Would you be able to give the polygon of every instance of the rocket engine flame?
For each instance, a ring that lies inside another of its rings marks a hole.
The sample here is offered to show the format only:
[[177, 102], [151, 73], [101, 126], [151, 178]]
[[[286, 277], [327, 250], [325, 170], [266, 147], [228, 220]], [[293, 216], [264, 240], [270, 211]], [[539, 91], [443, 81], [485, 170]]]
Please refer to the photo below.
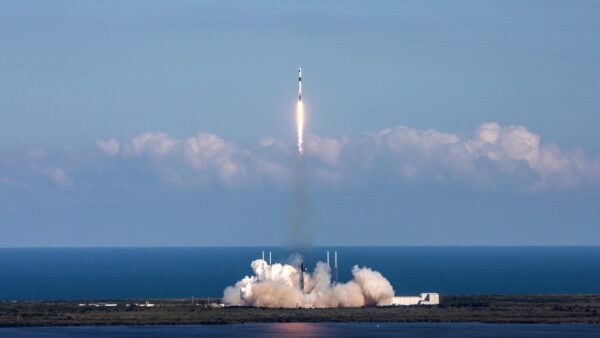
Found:
[[298, 154], [301, 155], [303, 154], [304, 148], [303, 150], [304, 144], [304, 118], [305, 120], [303, 103], [300, 99], [297, 104], [296, 111], [297, 136], [298, 140], [297, 141]]

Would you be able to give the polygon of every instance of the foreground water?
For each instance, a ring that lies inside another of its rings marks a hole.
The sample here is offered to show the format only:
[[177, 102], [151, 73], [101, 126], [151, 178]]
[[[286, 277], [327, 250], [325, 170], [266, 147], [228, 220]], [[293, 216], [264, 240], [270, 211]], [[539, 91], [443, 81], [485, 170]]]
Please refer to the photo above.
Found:
[[0, 335], [7, 337], [136, 337], [159, 337], [174, 336], [197, 337], [230, 337], [234, 336], [255, 337], [321, 337], [325, 336], [352, 337], [403, 337], [407, 338], [420, 337], [460, 337], [464, 338], [477, 337], [542, 337], [546, 338], [559, 337], [600, 337], [600, 325], [576, 324], [492, 324], [470, 323], [271, 323], [269, 324], [241, 324], [221, 326], [136, 326], [90, 327], [13, 328], [0, 329]]
[[[273, 261], [285, 261], [292, 252], [281, 248], [215, 247], [211, 248], [80, 248], [42, 249], [0, 249], [0, 300], [99, 299], [161, 298], [221, 296], [223, 289], [251, 272], [249, 263], [260, 256], [262, 250], [273, 250]], [[340, 247], [336, 248], [316, 248], [305, 254], [309, 268], [319, 259], [325, 260], [325, 249], [338, 250], [340, 281], [351, 279], [351, 269], [354, 264], [371, 267], [379, 271], [390, 280], [397, 294], [414, 294], [424, 291], [434, 291], [443, 294], [567, 294], [600, 293], [600, 247]]]

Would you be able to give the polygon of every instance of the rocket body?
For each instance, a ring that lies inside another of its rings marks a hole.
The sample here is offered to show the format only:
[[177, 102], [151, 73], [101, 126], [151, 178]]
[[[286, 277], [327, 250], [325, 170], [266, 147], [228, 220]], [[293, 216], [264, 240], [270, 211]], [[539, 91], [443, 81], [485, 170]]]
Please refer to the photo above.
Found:
[[297, 125], [298, 147], [298, 154], [301, 155], [303, 154], [304, 124], [304, 109], [302, 99], [302, 70], [300, 66], [298, 69], [298, 99], [296, 107], [296, 121]]
[[301, 101], [302, 99], [302, 71], [300, 66], [298, 69], [298, 100]]

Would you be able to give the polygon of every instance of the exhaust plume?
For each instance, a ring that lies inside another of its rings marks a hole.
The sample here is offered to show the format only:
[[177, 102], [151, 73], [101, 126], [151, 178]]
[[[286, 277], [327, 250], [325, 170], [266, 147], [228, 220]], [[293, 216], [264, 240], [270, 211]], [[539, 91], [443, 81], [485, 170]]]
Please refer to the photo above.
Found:
[[299, 155], [302, 155], [304, 151], [304, 110], [303, 103], [300, 99], [297, 103], [296, 112], [297, 135], [297, 150]]
[[298, 154], [301, 155], [303, 154], [303, 147], [304, 139], [303, 141], [304, 129], [304, 109], [302, 99], [302, 70], [300, 66], [298, 69], [298, 100], [296, 110], [296, 117], [298, 145]]
[[391, 305], [395, 291], [388, 280], [378, 272], [366, 267], [354, 266], [352, 270], [353, 279], [346, 283], [332, 284], [330, 267], [325, 262], [318, 262], [312, 274], [307, 272], [304, 273], [305, 293], [301, 292], [299, 288], [299, 277], [300, 269], [298, 265], [276, 263], [271, 265], [260, 258], [250, 263], [255, 275], [245, 277], [234, 285], [227, 287], [224, 291], [223, 302], [228, 305], [282, 308], [307, 307], [357, 307], [373, 305]]
[[300, 153], [296, 160], [296, 166], [293, 179], [294, 179], [290, 203], [289, 216], [288, 220], [291, 228], [289, 234], [288, 245], [299, 252], [305, 252], [313, 244], [313, 234], [310, 225], [310, 203], [308, 191], [308, 182], [306, 173], [305, 162], [303, 157]]
[[296, 107], [297, 143], [297, 153], [292, 195], [289, 216], [289, 220], [291, 227], [290, 237], [287, 243], [293, 248], [302, 252], [312, 245], [313, 236], [310, 227], [310, 205], [308, 193], [308, 185], [305, 165], [304, 152], [304, 131], [305, 119], [304, 108], [302, 98], [302, 71], [300, 67], [298, 70], [298, 99]]

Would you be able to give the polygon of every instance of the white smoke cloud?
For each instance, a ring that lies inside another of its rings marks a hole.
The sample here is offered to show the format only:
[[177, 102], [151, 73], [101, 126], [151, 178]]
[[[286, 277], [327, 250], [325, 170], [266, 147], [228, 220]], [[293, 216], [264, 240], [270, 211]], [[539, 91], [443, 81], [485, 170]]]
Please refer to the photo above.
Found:
[[352, 270], [353, 279], [346, 283], [332, 284], [331, 279], [331, 272], [329, 266], [323, 262], [318, 262], [312, 274], [305, 272], [304, 277], [305, 289], [303, 293], [299, 288], [300, 282], [298, 263], [286, 264], [277, 263], [270, 265], [261, 258], [250, 263], [255, 275], [245, 277], [234, 285], [225, 288], [223, 300], [225, 304], [264, 307], [282, 307], [286, 308], [301, 307], [358, 307], [368, 305], [390, 305], [394, 295], [394, 291], [389, 281], [378, 272], [365, 267], [354, 266]]

